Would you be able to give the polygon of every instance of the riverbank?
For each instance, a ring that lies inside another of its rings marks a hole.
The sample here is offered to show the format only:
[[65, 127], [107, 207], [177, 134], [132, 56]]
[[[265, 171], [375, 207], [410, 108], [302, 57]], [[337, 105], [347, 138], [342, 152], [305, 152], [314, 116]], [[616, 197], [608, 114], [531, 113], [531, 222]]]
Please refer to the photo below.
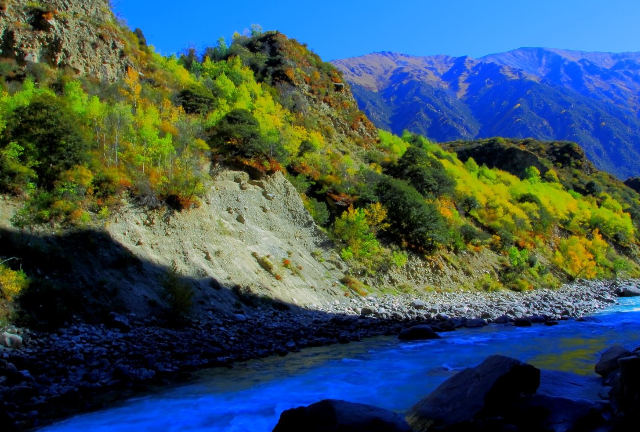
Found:
[[238, 361], [280, 355], [308, 347], [350, 342], [381, 334], [396, 335], [404, 328], [417, 324], [430, 324], [437, 331], [453, 330], [458, 327], [482, 326], [491, 322], [536, 322], [552, 324], [556, 319], [577, 318], [616, 303], [614, 292], [623, 284], [615, 282], [585, 282], [566, 286], [557, 291], [539, 291], [522, 294], [508, 292], [492, 293], [433, 293], [419, 298], [409, 297], [350, 299], [348, 303], [326, 305], [321, 310], [296, 312], [277, 310], [253, 309], [227, 318], [211, 317], [181, 329], [167, 329], [125, 317], [113, 317], [110, 327], [75, 324], [51, 334], [33, 332], [25, 341], [25, 349], [0, 352], [2, 424], [15, 429], [26, 429], [79, 412], [102, 408], [107, 401], [146, 391], [151, 387], [187, 379], [197, 369], [220, 366], [227, 367]]

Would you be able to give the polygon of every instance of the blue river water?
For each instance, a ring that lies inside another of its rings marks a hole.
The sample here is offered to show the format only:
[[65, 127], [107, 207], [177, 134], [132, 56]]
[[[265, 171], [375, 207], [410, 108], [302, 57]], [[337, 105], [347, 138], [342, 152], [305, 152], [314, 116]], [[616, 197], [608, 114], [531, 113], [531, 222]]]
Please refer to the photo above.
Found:
[[47, 432], [144, 432], [204, 431], [245, 432], [270, 432], [277, 422], [281, 411], [328, 398], [334, 398], [375, 405], [402, 413], [448, 378], [463, 368], [476, 365], [489, 355], [500, 354], [515, 357], [541, 369], [578, 374], [595, 382], [594, 365], [602, 351], [613, 344], [620, 344], [632, 349], [639, 347], [640, 299], [621, 299], [620, 304], [598, 313], [586, 321], [565, 321], [554, 327], [540, 325], [524, 328], [494, 325], [479, 329], [466, 329], [442, 334], [443, 339], [415, 342], [402, 342], [390, 337], [373, 338], [360, 343], [308, 349], [286, 357], [252, 361], [229, 370], [216, 369], [204, 372], [196, 383], [169, 389], [157, 394], [129, 400], [116, 407], [76, 417], [41, 429]]

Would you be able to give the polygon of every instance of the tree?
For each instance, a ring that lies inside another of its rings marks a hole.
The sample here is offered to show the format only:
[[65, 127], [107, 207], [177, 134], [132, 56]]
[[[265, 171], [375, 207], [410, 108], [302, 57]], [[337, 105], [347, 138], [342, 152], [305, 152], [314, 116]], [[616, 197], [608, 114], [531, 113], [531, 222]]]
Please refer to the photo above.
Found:
[[357, 258], [355, 259], [371, 259], [381, 252], [380, 246], [372, 230], [367, 221], [367, 213], [362, 209], [350, 208], [342, 214], [340, 218], [336, 220], [334, 228], [334, 234], [347, 245], [347, 248], [342, 250], [342, 257], [345, 259]]
[[451, 194], [455, 186], [455, 182], [448, 174], [444, 166], [439, 160], [432, 156], [423, 148], [415, 147], [410, 147], [398, 161], [394, 173], [399, 177], [407, 181], [426, 197], [432, 199], [447, 194]]
[[392, 228], [396, 235], [417, 246], [429, 250], [434, 250], [441, 245], [449, 244], [449, 235], [447, 227], [435, 204], [425, 202], [423, 196], [414, 188], [404, 181], [386, 177], [378, 183], [376, 190], [381, 202], [388, 210], [388, 215]]
[[262, 139], [259, 124], [251, 112], [245, 109], [234, 109], [223, 117], [218, 124], [209, 131], [210, 143], [213, 148], [218, 148], [224, 153], [234, 156], [239, 156], [250, 158], [266, 155], [268, 151], [268, 144]]
[[50, 94], [42, 94], [34, 98], [28, 106], [17, 108], [7, 120], [7, 125], [0, 147], [5, 148], [9, 143], [14, 142], [22, 149], [21, 160], [22, 164], [33, 168], [37, 176], [37, 185], [49, 190], [52, 188], [60, 173], [86, 161], [88, 157], [88, 146], [82, 134], [78, 119], [72, 114], [63, 101]]

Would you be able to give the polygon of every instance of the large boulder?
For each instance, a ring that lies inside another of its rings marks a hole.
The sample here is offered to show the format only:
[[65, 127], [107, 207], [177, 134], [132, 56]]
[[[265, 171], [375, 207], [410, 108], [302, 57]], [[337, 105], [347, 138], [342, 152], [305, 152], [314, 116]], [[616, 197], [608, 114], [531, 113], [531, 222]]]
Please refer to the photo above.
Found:
[[518, 430], [544, 431], [549, 432], [584, 431], [591, 431], [604, 424], [605, 420], [594, 402], [582, 399], [571, 399], [537, 394], [522, 398], [507, 410], [504, 410], [503, 416], [508, 423], [518, 426]]
[[401, 340], [420, 340], [437, 339], [441, 337], [428, 325], [419, 325], [403, 329], [397, 337]]
[[468, 423], [481, 416], [494, 417], [493, 412], [516, 401], [521, 395], [534, 394], [540, 383], [540, 371], [531, 365], [523, 363], [516, 359], [498, 355], [489, 357], [478, 366], [466, 369], [447, 380], [429, 395], [421, 400], [410, 409], [406, 418], [409, 424], [415, 432], [423, 432], [436, 428]]
[[595, 372], [601, 376], [606, 377], [612, 372], [618, 369], [618, 360], [625, 357], [629, 357], [631, 354], [631, 352], [625, 348], [621, 346], [613, 346], [604, 351], [595, 367]]
[[272, 432], [399, 432], [411, 432], [411, 428], [404, 419], [396, 413], [380, 408], [368, 405], [338, 400], [327, 399], [305, 407], [300, 407], [284, 411], [281, 415], [278, 423]]
[[615, 414], [619, 417], [623, 418], [625, 423], [630, 424], [637, 423], [640, 419], [640, 357], [634, 356], [618, 359], [619, 371], [610, 394], [611, 405]]

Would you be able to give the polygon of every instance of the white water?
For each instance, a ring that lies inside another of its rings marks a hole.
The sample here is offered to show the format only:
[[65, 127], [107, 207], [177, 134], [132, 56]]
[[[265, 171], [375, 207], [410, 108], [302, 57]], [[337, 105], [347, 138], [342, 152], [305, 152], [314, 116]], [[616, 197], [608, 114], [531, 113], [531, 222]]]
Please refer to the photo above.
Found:
[[640, 299], [624, 299], [621, 304], [596, 315], [593, 320], [585, 322], [568, 321], [554, 327], [540, 325], [524, 328], [505, 326], [490, 326], [480, 329], [468, 329], [442, 334], [442, 339], [423, 342], [400, 342], [393, 338], [377, 338], [358, 343], [311, 349], [282, 358], [252, 361], [229, 370], [217, 369], [205, 372], [197, 383], [167, 390], [158, 394], [126, 401], [120, 406], [70, 419], [42, 429], [47, 432], [141, 432], [145, 431], [162, 432], [184, 431], [271, 432], [282, 410], [313, 403], [325, 398], [334, 398], [370, 404], [401, 412], [405, 411], [449, 377], [463, 368], [476, 365], [489, 355], [502, 354], [518, 358], [542, 369], [576, 373], [597, 384], [593, 368], [601, 351], [614, 343], [634, 348], [640, 345], [637, 330], [640, 319]]

